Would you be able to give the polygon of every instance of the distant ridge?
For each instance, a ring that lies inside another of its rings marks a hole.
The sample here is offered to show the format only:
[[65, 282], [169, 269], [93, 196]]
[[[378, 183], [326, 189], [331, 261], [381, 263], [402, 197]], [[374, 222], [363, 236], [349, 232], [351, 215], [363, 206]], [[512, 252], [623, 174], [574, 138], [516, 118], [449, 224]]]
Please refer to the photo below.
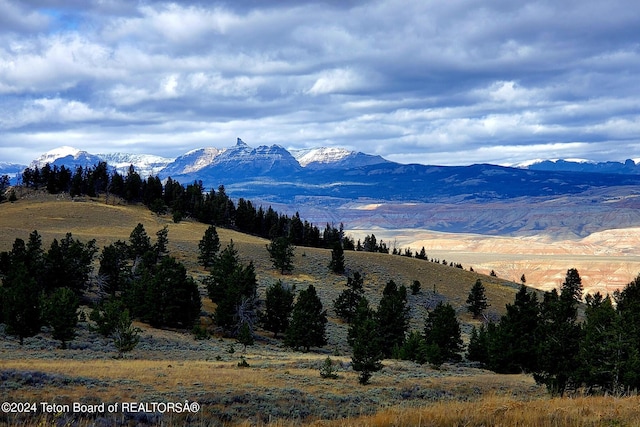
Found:
[[557, 160], [541, 160], [521, 166], [523, 168], [531, 170], [546, 171], [583, 172], [584, 173], [600, 173], [623, 174], [640, 174], [640, 166], [633, 159], [628, 159], [624, 162], [616, 162], [612, 161], [602, 162], [593, 162], [588, 160], [578, 159], [559, 159]]
[[399, 164], [374, 155], [329, 147], [290, 151], [278, 144], [253, 147], [238, 137], [235, 145], [225, 148], [200, 148], [173, 159], [122, 153], [97, 155], [68, 146], [53, 150], [35, 160], [32, 165], [46, 162], [71, 168], [90, 166], [104, 160], [124, 175], [132, 164], [143, 178], [157, 174], [162, 180], [169, 177], [183, 184], [200, 183], [205, 191], [223, 186], [233, 199], [244, 198], [267, 207], [271, 205], [287, 215], [296, 213], [316, 224], [345, 222], [353, 227], [418, 228], [439, 231], [502, 235], [530, 235], [545, 234], [570, 238], [582, 237], [601, 230], [640, 226], [640, 173], [635, 161], [597, 163], [578, 161], [541, 161], [519, 167], [508, 167], [485, 164], [466, 166], [431, 166], [419, 164]]

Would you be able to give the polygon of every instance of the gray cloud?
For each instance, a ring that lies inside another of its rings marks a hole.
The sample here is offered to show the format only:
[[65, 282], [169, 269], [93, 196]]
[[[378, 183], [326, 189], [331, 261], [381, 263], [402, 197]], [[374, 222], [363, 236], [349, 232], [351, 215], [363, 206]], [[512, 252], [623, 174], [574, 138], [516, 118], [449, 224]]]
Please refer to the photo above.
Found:
[[329, 144], [379, 154], [397, 161], [464, 165], [473, 162], [514, 163], [534, 158], [565, 157], [616, 160], [640, 156], [640, 83], [640, 7], [625, 1], [512, 2], [416, 1], [385, 0], [362, 2], [323, 1], [313, 2], [202, 2], [33, 0], [20, 2], [0, 0], [0, 160], [23, 162], [58, 145], [74, 145], [92, 151], [132, 151], [174, 156], [199, 146], [231, 146], [238, 135], [252, 145], [277, 143], [291, 149]]

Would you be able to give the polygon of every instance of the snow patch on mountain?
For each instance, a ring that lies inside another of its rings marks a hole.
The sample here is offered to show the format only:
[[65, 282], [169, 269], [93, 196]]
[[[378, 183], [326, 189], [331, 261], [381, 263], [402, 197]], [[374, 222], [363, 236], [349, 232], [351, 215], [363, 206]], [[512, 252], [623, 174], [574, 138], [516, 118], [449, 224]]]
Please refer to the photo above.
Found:
[[332, 147], [319, 147], [321, 148], [316, 148], [301, 150], [292, 150], [291, 153], [301, 166], [305, 167], [311, 163], [325, 164], [338, 162], [355, 153], [354, 151], [350, 151], [342, 148]]
[[162, 157], [157, 155], [143, 154], [113, 153], [95, 155], [104, 161], [111, 167], [115, 168], [120, 174], [126, 174], [130, 166], [133, 165], [136, 171], [140, 176], [145, 177], [156, 175], [174, 160], [174, 159]]
[[41, 168], [48, 163], [53, 164], [57, 159], [69, 157], [75, 160], [76, 159], [80, 158], [83, 153], [89, 154], [87, 152], [73, 147], [67, 146], [62, 146], [53, 149], [43, 154], [39, 157], [30, 163], [29, 167], [34, 168], [36, 167]]
[[380, 156], [367, 154], [360, 152], [350, 151], [343, 148], [331, 147], [322, 147], [312, 149], [292, 151], [292, 154], [303, 167], [310, 170], [333, 169], [347, 169], [379, 164], [390, 162]]
[[213, 164], [216, 158], [226, 151], [226, 149], [220, 149], [212, 147], [207, 147], [189, 151], [185, 154], [177, 158], [162, 170], [161, 175], [165, 177], [176, 175], [194, 173], [199, 171], [204, 168]]
[[301, 169], [296, 159], [286, 149], [279, 145], [263, 146], [252, 148], [239, 138], [236, 145], [225, 150], [215, 158], [211, 164], [206, 169], [211, 172], [213, 167], [219, 173], [223, 171], [228, 174], [235, 175], [252, 174], [263, 175], [269, 173], [290, 173]]
[[152, 175], [156, 175], [170, 163], [174, 160], [156, 155], [142, 154], [117, 153], [97, 154], [92, 154], [74, 147], [67, 146], [63, 146], [51, 150], [45, 153], [30, 163], [29, 168], [41, 168], [47, 164], [54, 166], [64, 166], [72, 170], [78, 167], [91, 167], [96, 165], [101, 162], [106, 162], [110, 168], [115, 168], [120, 174], [126, 174], [130, 166], [133, 165], [137, 173], [145, 178]]

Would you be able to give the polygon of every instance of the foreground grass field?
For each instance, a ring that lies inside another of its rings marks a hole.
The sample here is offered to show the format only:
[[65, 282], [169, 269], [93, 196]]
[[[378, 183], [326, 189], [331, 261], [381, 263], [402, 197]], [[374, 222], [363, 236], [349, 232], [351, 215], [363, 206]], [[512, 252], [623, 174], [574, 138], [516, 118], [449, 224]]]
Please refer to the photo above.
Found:
[[[124, 360], [114, 359], [117, 353], [111, 341], [92, 332], [87, 322], [81, 322], [78, 335], [64, 351], [46, 330], [21, 345], [0, 328], [0, 402], [35, 403], [37, 412], [0, 411], [0, 425], [287, 425], [370, 426], [528, 425], [537, 426], [578, 425], [640, 425], [639, 399], [591, 398], [549, 399], [544, 390], [527, 375], [499, 375], [468, 365], [444, 365], [439, 369], [404, 361], [384, 360], [384, 369], [373, 376], [370, 386], [359, 386], [356, 373], [350, 368], [350, 351], [346, 343], [346, 326], [336, 319], [330, 304], [345, 286], [346, 277], [328, 273], [329, 250], [297, 247], [293, 274], [282, 276], [272, 268], [263, 239], [218, 229], [224, 247], [232, 238], [244, 260], [255, 262], [260, 292], [277, 279], [300, 288], [313, 283], [329, 313], [328, 345], [308, 353], [295, 352], [285, 348], [267, 332], [261, 332], [256, 343], [245, 350], [233, 340], [217, 337], [197, 342], [188, 331], [161, 330], [138, 324], [143, 330], [139, 346]], [[116, 240], [125, 240], [139, 221], [151, 236], [166, 224], [169, 228], [170, 252], [186, 264], [194, 278], [201, 279], [207, 273], [196, 264], [197, 245], [207, 226], [186, 220], [176, 225], [167, 217], [157, 217], [143, 207], [109, 205], [97, 200], [78, 201], [41, 195], [30, 200], [0, 205], [0, 250], [9, 250], [16, 236], [24, 239], [36, 228], [46, 244], [68, 232], [83, 240], [96, 238], [99, 248]], [[413, 280], [421, 280], [423, 292], [409, 297], [413, 328], [421, 330], [424, 316], [435, 301], [445, 299], [455, 306], [466, 334], [475, 322], [465, 311], [464, 304], [470, 288], [478, 277], [483, 280], [494, 317], [500, 314], [518, 289], [515, 284], [464, 270], [414, 259], [381, 254], [346, 253], [347, 267], [364, 273], [367, 296], [375, 305], [386, 282], [391, 279], [408, 286]], [[132, 403], [198, 403], [198, 410], [192, 413], [164, 411], [122, 411], [122, 406], [108, 413], [72, 412], [73, 404], [95, 405]], [[322, 379], [318, 372], [329, 355], [337, 367], [338, 379]], [[202, 288], [204, 319], [211, 314], [213, 307]], [[249, 367], [238, 366], [243, 359]]]

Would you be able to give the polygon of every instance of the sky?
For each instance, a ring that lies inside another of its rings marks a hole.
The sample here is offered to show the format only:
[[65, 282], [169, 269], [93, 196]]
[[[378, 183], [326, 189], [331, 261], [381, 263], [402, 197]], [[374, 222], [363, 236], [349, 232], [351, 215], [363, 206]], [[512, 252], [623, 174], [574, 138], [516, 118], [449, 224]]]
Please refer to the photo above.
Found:
[[295, 1], [237, 0], [228, 2], [131, 0], [0, 0], [0, 161], [27, 164], [42, 153], [60, 146], [73, 146], [93, 153], [126, 152], [175, 157], [195, 148], [233, 146], [238, 136], [251, 146], [278, 144], [288, 149], [339, 147], [380, 155], [396, 162], [450, 165], [485, 163], [509, 165], [536, 159], [577, 158], [599, 161], [640, 158], [640, 3], [627, 0], [597, 0], [483, 1], [465, 0]]

